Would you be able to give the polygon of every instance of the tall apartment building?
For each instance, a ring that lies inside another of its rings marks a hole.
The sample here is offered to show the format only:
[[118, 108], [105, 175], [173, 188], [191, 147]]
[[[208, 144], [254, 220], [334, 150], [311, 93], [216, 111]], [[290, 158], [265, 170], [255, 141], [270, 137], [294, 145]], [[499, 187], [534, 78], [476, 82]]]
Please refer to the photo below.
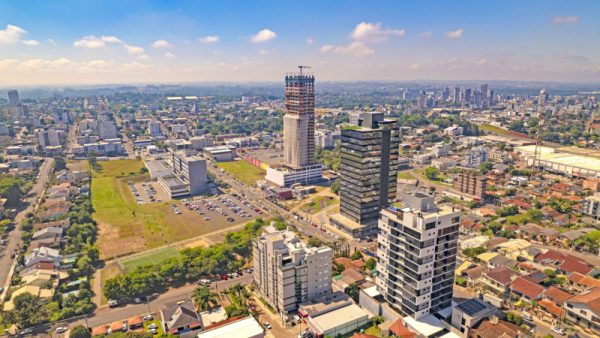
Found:
[[379, 273], [376, 282], [379, 290], [389, 304], [406, 316], [411, 316], [418, 319], [451, 306], [458, 241], [458, 235], [461, 213], [446, 205], [436, 205], [433, 196], [419, 192], [414, 192], [404, 196], [404, 205], [400, 208], [391, 208], [382, 210], [379, 222], [378, 247], [377, 254], [379, 258], [377, 269]]
[[20, 100], [19, 95], [17, 90], [9, 90], [8, 92], [9, 106], [13, 106], [12, 107], [16, 106], [20, 104]]
[[103, 120], [98, 123], [98, 127], [100, 139], [105, 140], [110, 139], [114, 139], [119, 137], [117, 129], [115, 124], [114, 121], [104, 120]]
[[468, 194], [484, 199], [487, 188], [487, 177], [480, 175], [475, 171], [469, 170], [464, 170], [454, 175], [453, 180], [453, 187], [458, 190], [464, 193]]
[[301, 73], [286, 74], [285, 81], [285, 101], [286, 113], [283, 119], [284, 147], [284, 155], [285, 163], [291, 167], [298, 168], [315, 164], [315, 118], [314, 114], [315, 98], [314, 84], [315, 80], [314, 75], [304, 75]]
[[326, 246], [318, 247], [308, 247], [298, 239], [294, 233], [288, 230], [278, 231], [272, 226], [267, 226], [261, 236], [253, 240], [253, 254], [255, 291], [282, 316], [297, 311], [300, 304], [308, 302], [331, 291], [331, 268], [333, 256], [332, 249]]
[[596, 219], [600, 219], [600, 194], [596, 193], [595, 195], [589, 196], [585, 198], [582, 210], [583, 213]]
[[37, 129], [36, 132], [38, 141], [38, 145], [40, 148], [40, 150], [44, 150], [47, 147], [60, 146], [64, 137], [65, 137], [64, 132], [61, 130], [50, 129], [48, 130], [41, 129]]
[[396, 197], [396, 189], [399, 143], [399, 129], [395, 120], [386, 120], [383, 113], [377, 112], [362, 112], [356, 125], [343, 128], [341, 138], [340, 188], [341, 203], [340, 214], [333, 214], [330, 219], [333, 225], [349, 233], [354, 237], [362, 237], [375, 234], [377, 230], [377, 222], [380, 210]]
[[285, 101], [286, 113], [283, 118], [284, 164], [276, 168], [269, 168], [265, 178], [274, 183], [281, 186], [289, 186], [296, 183], [309, 184], [322, 180], [322, 166], [315, 160], [315, 118], [314, 114], [315, 98], [315, 77], [311, 74], [303, 74], [300, 67], [300, 72], [287, 74], [285, 78]]
[[161, 124], [159, 121], [155, 120], [150, 120], [148, 123], [148, 134], [152, 137], [162, 136]]

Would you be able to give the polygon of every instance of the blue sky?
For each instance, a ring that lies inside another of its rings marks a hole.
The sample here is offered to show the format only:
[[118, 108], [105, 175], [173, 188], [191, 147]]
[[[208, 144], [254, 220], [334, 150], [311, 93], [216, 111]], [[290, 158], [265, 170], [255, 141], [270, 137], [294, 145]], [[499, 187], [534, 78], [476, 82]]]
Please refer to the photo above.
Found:
[[286, 71], [291, 71], [299, 64], [311, 65], [319, 80], [521, 80], [544, 81], [598, 81], [600, 77], [600, 1], [432, 1], [127, 1], [5, 1], [0, 1], [0, 84], [54, 84], [230, 81], [278, 81]]

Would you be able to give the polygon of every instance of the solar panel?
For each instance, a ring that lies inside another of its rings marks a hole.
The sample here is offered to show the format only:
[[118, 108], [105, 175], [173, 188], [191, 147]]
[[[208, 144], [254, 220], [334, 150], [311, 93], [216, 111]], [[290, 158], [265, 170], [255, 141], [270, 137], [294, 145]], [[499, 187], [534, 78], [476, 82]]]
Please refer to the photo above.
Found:
[[470, 316], [473, 316], [479, 312], [485, 309], [486, 309], [486, 305], [477, 299], [473, 298], [473, 299], [468, 300], [458, 305], [457, 307]]

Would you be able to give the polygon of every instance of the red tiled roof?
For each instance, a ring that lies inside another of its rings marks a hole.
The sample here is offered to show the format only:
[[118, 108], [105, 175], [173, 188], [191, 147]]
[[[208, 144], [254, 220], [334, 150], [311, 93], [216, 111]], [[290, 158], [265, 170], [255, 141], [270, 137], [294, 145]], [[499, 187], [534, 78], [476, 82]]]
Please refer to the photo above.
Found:
[[564, 301], [573, 296], [569, 293], [553, 286], [550, 287], [543, 292], [544, 296], [548, 298], [557, 304], [562, 304]]
[[539, 298], [545, 289], [543, 286], [534, 283], [528, 280], [521, 277], [517, 277], [510, 285], [511, 290], [515, 291], [533, 300]]
[[592, 271], [593, 267], [589, 266], [589, 265], [578, 260], [574, 259], [571, 257], [566, 257], [562, 263], [560, 264], [558, 268], [568, 273], [577, 272], [582, 273], [580, 274], [586, 275]]
[[574, 296], [567, 300], [567, 303], [580, 303], [585, 304], [594, 312], [596, 316], [600, 316], [600, 287], [595, 287], [588, 291], [578, 295]]
[[547, 312], [557, 317], [561, 318], [564, 314], [564, 310], [553, 302], [549, 300], [545, 299], [538, 301], [538, 305]]
[[376, 336], [362, 333], [356, 333], [351, 337], [354, 338], [377, 338]]
[[403, 323], [401, 319], [397, 319], [389, 328], [390, 332], [399, 337], [404, 338], [412, 338], [416, 337], [416, 333], [409, 330]]
[[573, 272], [568, 277], [570, 281], [579, 284], [589, 287], [600, 287], [600, 280], [594, 278], [589, 276], [584, 275], [578, 272]]
[[495, 281], [504, 285], [508, 285], [511, 281], [513, 276], [515, 276], [518, 274], [516, 272], [504, 266], [500, 266], [486, 272], [485, 275], [489, 278], [495, 280]]

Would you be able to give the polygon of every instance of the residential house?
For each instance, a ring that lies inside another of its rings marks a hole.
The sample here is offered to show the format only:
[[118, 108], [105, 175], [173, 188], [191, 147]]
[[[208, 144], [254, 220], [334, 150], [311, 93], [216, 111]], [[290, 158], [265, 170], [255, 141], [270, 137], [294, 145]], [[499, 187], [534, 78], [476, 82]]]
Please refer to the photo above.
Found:
[[9, 311], [14, 310], [15, 306], [13, 302], [15, 298], [19, 295], [27, 293], [38, 297], [42, 299], [43, 301], [47, 301], [52, 298], [53, 294], [54, 294], [54, 290], [50, 289], [44, 289], [38, 286], [32, 285], [28, 285], [21, 287], [12, 291], [11, 298], [10, 300], [4, 303], [4, 311]]
[[203, 329], [203, 324], [201, 318], [195, 310], [193, 302], [191, 299], [186, 301], [165, 305], [160, 311], [161, 321], [166, 333], [179, 335], [183, 333]]
[[595, 287], [600, 287], [600, 280], [592, 277], [584, 275], [578, 272], [574, 272], [567, 276], [570, 284], [571, 290], [578, 293], [583, 292]]
[[62, 238], [63, 232], [63, 228], [61, 227], [47, 227], [38, 231], [33, 234], [32, 239], [37, 240], [47, 239]]
[[543, 293], [545, 289], [544, 287], [529, 280], [525, 278], [521, 277], [515, 278], [510, 285], [510, 290], [512, 295], [519, 298], [521, 300], [528, 302], [541, 299]]
[[58, 199], [48, 199], [44, 204], [41, 212], [39, 216], [44, 220], [50, 220], [64, 215], [69, 212], [71, 204], [70, 202]]
[[558, 323], [559, 320], [564, 317], [565, 311], [563, 308], [564, 302], [573, 296], [573, 295], [563, 290], [553, 286], [543, 291], [542, 299], [538, 301], [539, 310], [540, 310], [538, 315], [541, 319], [554, 324]]
[[510, 323], [506, 321], [499, 320], [496, 316], [486, 320], [482, 320], [476, 327], [471, 330], [469, 337], [474, 338], [515, 338], [526, 337], [527, 333], [517, 325]]
[[30, 255], [25, 258], [25, 266], [28, 267], [41, 262], [45, 262], [54, 263], [55, 266], [59, 266], [60, 261], [61, 257], [58, 250], [46, 247], [42, 247], [34, 250]]
[[566, 318], [570, 321], [582, 327], [590, 330], [597, 335], [600, 335], [600, 287], [596, 287], [570, 298], [565, 301]]
[[517, 278], [518, 273], [513, 270], [503, 266], [501, 266], [482, 273], [482, 283], [486, 292], [484, 294], [484, 300], [488, 301], [500, 308], [509, 300], [510, 293], [510, 289], [509, 287], [513, 279]]

